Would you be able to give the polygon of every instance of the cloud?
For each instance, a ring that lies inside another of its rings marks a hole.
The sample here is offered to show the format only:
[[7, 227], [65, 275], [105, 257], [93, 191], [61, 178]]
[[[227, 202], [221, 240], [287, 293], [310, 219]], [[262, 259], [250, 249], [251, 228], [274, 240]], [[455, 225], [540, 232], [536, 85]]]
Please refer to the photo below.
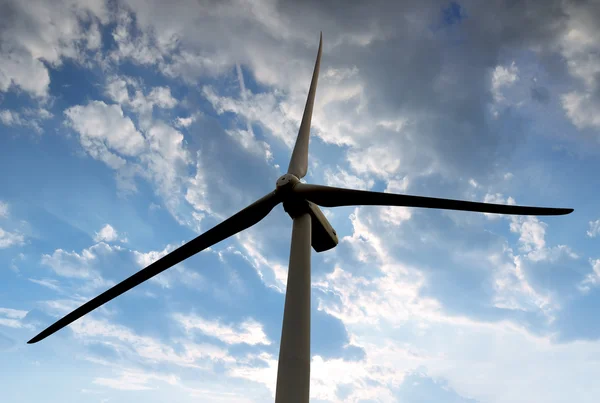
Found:
[[589, 128], [600, 128], [600, 118], [597, 113], [597, 111], [600, 107], [600, 101], [592, 94], [573, 91], [563, 95], [561, 98], [562, 104], [568, 116], [576, 127], [580, 129]]
[[357, 176], [351, 174], [346, 171], [338, 166], [335, 172], [329, 168], [325, 169], [324, 175], [325, 183], [330, 186], [364, 190], [368, 190], [374, 185], [374, 181], [371, 179], [363, 179]]
[[100, 263], [122, 249], [117, 246], [111, 246], [103, 242], [100, 242], [88, 248], [83, 249], [81, 253], [74, 252], [68, 252], [61, 249], [57, 249], [51, 254], [43, 254], [41, 260], [41, 264], [50, 267], [55, 274], [61, 277], [83, 281], [86, 287], [93, 289], [114, 285], [114, 283], [103, 278], [98, 267]]
[[[18, 231], [14, 232], [7, 231], [0, 227], [0, 249], [4, 249], [13, 246], [19, 246], [25, 244], [25, 236]], [[0, 219], [9, 217], [9, 204], [6, 202], [0, 200]], [[16, 268], [12, 263], [11, 268], [14, 266]]]
[[[111, 226], [111, 225], [107, 224], [103, 227], [102, 227], [100, 231], [96, 233], [96, 235], [94, 239], [95, 242], [113, 242], [119, 239], [119, 235], [115, 229]], [[123, 241], [121, 242], [126, 242], [126, 239]]]
[[[174, 287], [174, 285], [183, 285], [191, 288], [200, 289], [204, 287], [205, 283], [203, 276], [196, 272], [187, 269], [181, 264], [172, 267], [168, 270], [153, 277], [148, 281], [158, 284], [162, 287], [168, 289]], [[174, 250], [180, 246], [168, 244], [162, 251], [152, 251], [146, 252], [132, 251], [134, 259], [140, 268], [145, 268]]]
[[164, 343], [157, 339], [147, 336], [138, 335], [126, 326], [111, 323], [107, 321], [86, 316], [72, 324], [70, 328], [77, 339], [82, 340], [89, 344], [112, 342], [108, 345], [121, 354], [123, 358], [128, 359], [132, 362], [173, 364], [181, 367], [194, 368], [201, 368], [214, 362], [230, 362], [234, 359], [224, 350], [208, 344], [197, 344], [184, 340], [177, 340], [177, 349], [172, 345]]
[[31, 325], [27, 324], [22, 321], [25, 317], [27, 315], [27, 311], [8, 308], [4, 308], [0, 307], [0, 325], [3, 326], [13, 328], [31, 328]]
[[7, 202], [0, 201], [0, 218], [5, 218], [9, 216], [9, 206]]
[[[28, 11], [18, 5], [12, 7], [39, 22], [47, 15], [51, 23], [43, 30], [31, 30], [25, 22], [12, 25], [22, 49], [1, 58], [0, 89], [15, 88], [43, 97], [50, 88], [43, 75], [66, 58], [81, 59], [82, 49], [103, 51], [104, 30], [111, 29], [115, 46], [108, 50], [112, 72], [125, 60], [197, 85], [221, 119], [234, 112], [243, 123], [224, 132], [246, 149], [268, 160], [268, 143], [291, 146], [297, 132], [316, 49], [316, 32], [326, 24], [324, 59], [314, 118], [315, 152], [332, 158], [320, 162], [329, 182], [367, 188], [382, 186], [389, 192], [428, 191], [433, 188], [463, 190], [461, 183], [483, 200], [510, 203], [505, 185], [492, 184], [490, 178], [506, 172], [506, 161], [513, 161], [510, 135], [487, 122], [487, 107], [527, 70], [525, 61], [505, 58], [507, 50], [542, 55], [551, 48], [564, 55], [566, 69], [586, 87], [565, 93], [568, 116], [584, 128], [596, 128], [592, 114], [597, 71], [592, 51], [598, 44], [594, 16], [579, 12], [574, 2], [479, 3], [466, 0], [451, 26], [431, 27], [443, 14], [438, 3], [350, 5], [332, 13], [328, 3], [271, 2], [200, 4], [127, 1], [115, 12], [113, 24], [101, 26], [103, 2], [72, 10], [90, 9], [89, 31], [77, 37], [78, 25], [62, 1], [54, 11], [46, 5]], [[532, 279], [555, 261], [568, 268], [577, 256], [567, 245], [552, 246], [548, 234], [552, 227], [538, 219], [508, 219], [509, 229], [483, 219], [475, 223], [464, 220], [461, 233], [447, 215], [402, 208], [354, 209], [349, 236], [342, 236], [340, 248], [319, 257], [315, 279], [319, 309], [341, 320], [353, 344], [365, 349], [365, 359], [354, 361], [313, 357], [313, 398], [342, 401], [396, 401], [395, 389], [413, 390], [407, 382], [428, 382], [409, 377], [420, 364], [427, 367], [426, 374], [453, 392], [443, 396], [457, 400], [470, 395], [482, 401], [567, 400], [572, 390], [595, 390], [592, 383], [576, 374], [595, 372], [596, 366], [589, 358], [597, 343], [557, 345], [552, 338], [532, 335], [554, 330], [545, 322], [560, 314], [560, 298]], [[141, 81], [119, 76], [107, 81], [106, 94], [116, 105], [78, 105], [80, 127], [67, 118], [87, 153], [116, 170], [121, 182], [133, 187], [133, 177], [145, 178], [179, 222], [194, 228], [214, 210], [222, 212], [235, 203], [212, 197], [210, 177], [229, 179], [222, 171], [210, 170], [195, 149], [196, 133], [182, 133], [174, 127], [191, 127], [192, 117], [174, 119], [172, 109], [180, 105], [167, 86], [145, 88]], [[106, 345], [146, 365], [166, 364], [193, 368], [226, 362], [225, 373], [274, 388], [276, 357], [264, 352], [240, 358], [221, 348], [196, 347], [214, 354], [207, 361], [188, 340], [147, 338], [124, 326], [97, 319], [73, 330], [86, 342]], [[72, 253], [58, 249], [43, 262], [64, 278], [87, 280], [101, 274], [99, 260], [114, 246], [103, 244]], [[287, 272], [278, 252], [266, 247], [256, 232], [238, 237], [243, 254], [268, 285], [284, 291]], [[174, 380], [166, 375], [129, 369], [97, 378], [99, 385], [117, 389], [129, 385], [142, 389]], [[202, 320], [195, 329], [216, 334], [229, 348], [240, 334], [260, 335], [257, 324], [224, 319]], [[175, 281], [201, 286], [204, 281], [180, 265], [155, 279], [164, 287], [175, 288]], [[142, 267], [176, 247], [169, 244], [163, 251], [126, 251]], [[431, 284], [441, 284], [467, 303], [458, 308]], [[235, 66], [239, 77], [240, 95], [226, 86]], [[92, 128], [83, 110], [91, 106], [102, 111]], [[530, 375], [541, 372], [564, 382], [547, 383]], [[500, 231], [516, 233], [514, 248]], [[263, 137], [257, 136], [250, 122], [265, 128]], [[53, 290], [54, 281], [30, 280]], [[242, 66], [254, 82], [243, 83]], [[115, 127], [127, 132], [126, 138], [116, 138]], [[494, 238], [493, 247], [480, 246]], [[515, 166], [515, 179], [523, 177]], [[594, 276], [585, 286], [596, 285]], [[114, 118], [116, 127], [103, 118]]]
[[561, 255], [565, 255], [573, 259], [577, 259], [578, 255], [573, 252], [567, 245], [559, 245], [550, 248], [546, 247], [545, 236], [547, 224], [540, 221], [537, 217], [531, 216], [511, 216], [510, 231], [519, 234], [520, 250], [526, 253], [527, 258], [533, 261], [537, 261], [548, 260], [552, 261], [558, 259]]
[[60, 66], [65, 58], [83, 61], [86, 53], [81, 51], [81, 46], [90, 50], [99, 48], [101, 39], [97, 30], [86, 30], [85, 26], [91, 22], [91, 28], [97, 27], [97, 21], [108, 23], [108, 12], [105, 3], [84, 2], [80, 3], [69, 0], [62, 0], [49, 4], [38, 0], [24, 8], [21, 3], [14, 1], [5, 2], [2, 7], [3, 18], [0, 27], [0, 34], [3, 39], [3, 45], [0, 51], [0, 91], [8, 91], [17, 87], [33, 96], [43, 98], [47, 97], [50, 80], [48, 69], [44, 62], [53, 67]]
[[25, 241], [25, 237], [21, 234], [16, 232], [9, 232], [1, 228], [0, 229], [0, 249], [9, 248], [7, 247], [23, 245]]
[[61, 289], [59, 285], [59, 281], [55, 279], [37, 279], [29, 278], [28, 280], [32, 282], [55, 291], [59, 291]]
[[497, 102], [503, 101], [504, 97], [501, 92], [502, 88], [511, 86], [512, 85], [519, 80], [519, 70], [514, 61], [507, 67], [502, 66], [498, 66], [493, 70], [491, 86], [494, 97]]
[[46, 120], [51, 118], [54, 116], [44, 108], [34, 109], [27, 108], [21, 113], [11, 110], [0, 110], [0, 120], [4, 125], [13, 127], [17, 126], [28, 127], [34, 129], [38, 134], [43, 132], [41, 125], [42, 120]]
[[162, 60], [163, 54], [168, 48], [162, 48], [160, 43], [156, 42], [151, 34], [147, 32], [138, 33], [137, 35], [132, 33], [134, 24], [133, 19], [127, 9], [120, 9], [116, 17], [117, 25], [113, 31], [112, 36], [118, 48], [112, 52], [110, 56], [115, 62], [122, 62], [129, 59], [139, 64], [146, 65], [155, 63]]
[[[192, 162], [183, 134], [161, 120], [153, 119], [151, 113], [154, 105], [170, 108], [176, 104], [176, 100], [171, 97], [169, 88], [163, 87], [154, 87], [148, 96], [144, 96], [139, 83], [127, 78], [113, 78], [108, 82], [107, 91], [112, 98], [131, 108], [138, 114], [141, 132], [136, 128], [131, 118], [125, 115], [121, 106], [114, 104], [109, 105], [101, 101], [92, 101], [84, 106], [79, 105], [68, 108], [65, 112], [69, 124], [79, 135], [79, 140], [83, 148], [90, 156], [103, 162], [116, 171], [119, 189], [127, 192], [136, 191], [134, 178], [142, 177], [154, 185], [155, 191], [162, 197], [169, 212], [182, 224], [197, 228], [197, 220], [182, 216], [186, 210], [181, 204], [182, 198], [179, 194], [187, 179], [187, 167]], [[130, 99], [127, 90], [128, 84], [137, 88], [135, 97]]]
[[588, 237], [593, 238], [600, 234], [600, 219], [598, 220], [589, 222], [589, 229], [586, 233]]
[[214, 337], [227, 344], [236, 344], [243, 343], [251, 345], [255, 345], [259, 344], [266, 345], [272, 344], [264, 332], [261, 324], [252, 319], [248, 319], [243, 322], [233, 326], [215, 321], [207, 320], [195, 315], [174, 314], [173, 317], [186, 331], [197, 330], [209, 336]]
[[592, 272], [586, 275], [585, 279], [579, 284], [578, 288], [585, 293], [589, 292], [591, 287], [596, 286], [600, 284], [600, 259], [591, 259], [590, 257], [589, 262], [592, 267]]
[[65, 113], [72, 128], [80, 134], [80, 141], [82, 145], [91, 156], [104, 162], [112, 168], [116, 169], [125, 164], [125, 160], [120, 156], [111, 152], [113, 151], [123, 156], [135, 156], [140, 154], [145, 146], [145, 140], [142, 134], [138, 132], [130, 118], [124, 116], [122, 109], [117, 105], [109, 105], [101, 101], [93, 101], [84, 106], [77, 105], [67, 109]]
[[494, 307], [513, 310], [528, 311], [536, 313], [542, 311], [550, 321], [554, 319], [554, 310], [558, 308], [558, 304], [551, 297], [550, 293], [537, 290], [532, 285], [528, 279], [527, 267], [520, 255], [514, 255], [512, 249], [505, 246], [503, 250], [489, 255], [487, 259], [495, 269], [493, 274], [495, 294], [493, 300]]
[[204, 86], [202, 89], [203, 96], [210, 102], [217, 113], [222, 114], [226, 112], [231, 112], [239, 115], [250, 122], [255, 122], [259, 123], [268, 130], [271, 135], [284, 142], [290, 149], [294, 143], [298, 128], [295, 121], [290, 118], [279, 104], [280, 100], [272, 93], [251, 94], [244, 92], [245, 95], [243, 99], [236, 99], [218, 95], [212, 87]]
[[127, 390], [131, 391], [140, 390], [150, 390], [158, 388], [155, 383], [157, 381], [165, 382], [171, 385], [175, 385], [178, 383], [178, 379], [174, 375], [166, 376], [158, 374], [154, 374], [140, 371], [123, 370], [119, 372], [118, 377], [112, 378], [106, 378], [100, 377], [93, 380], [94, 384], [120, 390]]
[[[486, 193], [483, 202], [486, 203], [514, 205], [516, 204], [515, 200], [510, 196], [506, 198], [500, 193]], [[489, 213], [484, 213], [487, 219], [494, 220], [502, 218], [502, 215]], [[509, 178], [512, 176], [508, 176], [508, 180]]]
[[17, 256], [11, 259], [10, 269], [15, 272], [18, 273], [19, 271], [17, 264], [18, 261], [22, 261], [26, 258], [24, 254], [23, 253], [19, 253]]
[[177, 117], [175, 121], [175, 126], [179, 128], [183, 127], [186, 128], [190, 127], [196, 120], [199, 114], [193, 114], [185, 118], [181, 117]]
[[173, 109], [179, 102], [172, 96], [170, 88], [162, 86], [152, 88], [146, 95], [141, 81], [130, 77], [125, 76], [121, 77], [117, 76], [111, 76], [107, 78], [105, 90], [107, 96], [122, 106], [131, 108], [143, 118], [141, 124], [145, 126], [151, 122], [150, 118], [154, 107], [166, 109]]

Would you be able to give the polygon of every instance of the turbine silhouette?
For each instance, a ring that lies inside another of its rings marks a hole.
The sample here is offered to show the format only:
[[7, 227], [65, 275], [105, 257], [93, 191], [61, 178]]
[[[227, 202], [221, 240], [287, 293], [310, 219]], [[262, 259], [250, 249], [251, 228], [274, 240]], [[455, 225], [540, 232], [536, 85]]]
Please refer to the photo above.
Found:
[[197, 253], [250, 227], [262, 220], [277, 204], [282, 203], [285, 210], [293, 220], [289, 266], [279, 357], [275, 401], [279, 403], [298, 402], [309, 402], [310, 361], [310, 295], [311, 245], [318, 253], [336, 247], [338, 241], [336, 233], [318, 206], [329, 207], [360, 205], [400, 206], [455, 210], [514, 215], [563, 215], [571, 213], [574, 209], [534, 207], [495, 204], [348, 189], [306, 184], [299, 182], [307, 173], [310, 128], [322, 50], [322, 36], [321, 32], [318, 52], [306, 105], [287, 173], [277, 180], [276, 189], [221, 223], [136, 273], [83, 305], [56, 322], [30, 340], [29, 344], [38, 342], [127, 291]]

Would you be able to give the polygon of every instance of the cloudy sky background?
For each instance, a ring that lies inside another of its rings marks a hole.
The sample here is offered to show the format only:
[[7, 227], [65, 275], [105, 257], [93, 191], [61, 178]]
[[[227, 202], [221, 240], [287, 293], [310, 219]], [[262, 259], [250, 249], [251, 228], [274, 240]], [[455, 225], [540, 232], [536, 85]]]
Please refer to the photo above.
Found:
[[600, 333], [599, 172], [600, 98], [600, 5], [599, 1], [431, 1], [377, 2], [234, 0], [27, 1], [0, 0], [0, 400], [8, 402], [164, 402], [267, 402], [273, 400], [292, 222], [279, 205], [262, 223], [180, 264], [36, 345], [25, 342], [63, 315], [272, 190], [276, 179], [285, 171], [302, 114], [321, 30], [325, 42], [313, 121], [308, 182], [373, 190], [482, 201], [575, 208], [567, 217], [502, 217], [482, 214], [379, 207], [345, 208], [325, 211], [340, 236], [339, 247], [313, 257], [311, 402], [596, 402], [600, 397]]

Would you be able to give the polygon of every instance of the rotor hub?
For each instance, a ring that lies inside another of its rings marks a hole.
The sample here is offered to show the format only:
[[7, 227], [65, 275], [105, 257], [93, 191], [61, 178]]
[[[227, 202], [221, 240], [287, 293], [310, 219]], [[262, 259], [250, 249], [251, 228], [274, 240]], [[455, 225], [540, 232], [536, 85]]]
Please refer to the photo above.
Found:
[[283, 191], [287, 192], [292, 190], [295, 185], [301, 181], [294, 175], [292, 174], [285, 174], [278, 179], [276, 183], [276, 190], [279, 191]]

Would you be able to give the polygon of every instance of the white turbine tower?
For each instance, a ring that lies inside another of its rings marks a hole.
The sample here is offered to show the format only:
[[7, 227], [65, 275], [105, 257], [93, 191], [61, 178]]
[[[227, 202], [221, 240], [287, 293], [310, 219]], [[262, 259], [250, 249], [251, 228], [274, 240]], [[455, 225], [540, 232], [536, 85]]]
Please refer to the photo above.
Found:
[[226, 220], [94, 298], [56, 322], [33, 338], [28, 343], [36, 343], [125, 292], [203, 250], [212, 246], [261, 221], [277, 204], [282, 203], [285, 210], [293, 220], [289, 268], [279, 355], [275, 402], [280, 403], [305, 403], [309, 401], [310, 366], [310, 312], [311, 246], [317, 253], [336, 247], [338, 241], [336, 233], [318, 206], [329, 207], [369, 205], [420, 207], [515, 215], [563, 215], [571, 213], [574, 209], [534, 207], [495, 204], [346, 189], [300, 183], [308, 171], [308, 149], [311, 120], [318, 78], [322, 48], [322, 33], [317, 57], [303, 117], [287, 173], [277, 180], [276, 189]]

